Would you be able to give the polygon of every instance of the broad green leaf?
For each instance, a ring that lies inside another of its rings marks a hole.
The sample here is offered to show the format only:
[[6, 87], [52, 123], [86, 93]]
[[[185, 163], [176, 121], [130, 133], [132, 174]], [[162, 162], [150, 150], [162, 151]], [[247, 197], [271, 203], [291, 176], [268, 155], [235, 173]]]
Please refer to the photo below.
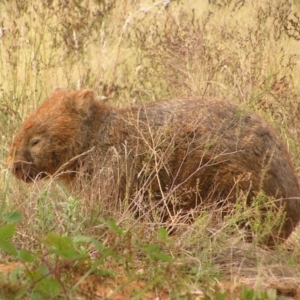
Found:
[[9, 222], [19, 222], [21, 219], [21, 214], [18, 212], [12, 212], [4, 216], [4, 221]]
[[80, 256], [74, 246], [73, 243], [72, 239], [68, 237], [57, 235], [59, 234], [48, 234], [45, 239], [45, 244], [50, 247], [50, 252], [58, 255], [65, 258], [70, 259], [78, 259]]
[[63, 236], [53, 233], [47, 235], [44, 241], [46, 245], [54, 247], [57, 249], [59, 249], [72, 248], [73, 246], [71, 238], [64, 236]]
[[58, 296], [59, 295], [61, 291], [61, 287], [58, 281], [54, 279], [47, 277], [46, 277], [41, 280], [36, 282], [34, 286], [34, 289], [39, 292], [46, 297], [50, 299], [50, 298], [54, 298]]
[[4, 239], [8, 239], [12, 237], [14, 235], [16, 228], [15, 224], [8, 224], [0, 228], [0, 240]]
[[40, 293], [35, 292], [31, 294], [30, 295], [30, 299], [35, 300], [44, 300], [44, 297], [39, 294]]
[[8, 241], [4, 239], [0, 239], [0, 249], [1, 249], [5, 252], [14, 256], [17, 256], [18, 254], [18, 252], [16, 248]]
[[23, 272], [24, 274], [24, 269], [20, 266], [17, 267], [9, 273], [9, 280], [13, 283], [20, 283], [20, 277], [21, 279]]
[[42, 276], [46, 276], [49, 272], [49, 270], [47, 266], [43, 265], [42, 265], [38, 268], [38, 272], [36, 272], [37, 276], [41, 277], [41, 275], [42, 273]]
[[52, 253], [67, 259], [74, 260], [78, 259], [84, 256], [80, 254], [74, 249], [68, 248], [66, 249], [57, 250], [59, 249], [53, 249], [49, 252]]
[[18, 250], [18, 258], [25, 262], [32, 262], [34, 260], [34, 256], [26, 250], [22, 249], [20, 250]]

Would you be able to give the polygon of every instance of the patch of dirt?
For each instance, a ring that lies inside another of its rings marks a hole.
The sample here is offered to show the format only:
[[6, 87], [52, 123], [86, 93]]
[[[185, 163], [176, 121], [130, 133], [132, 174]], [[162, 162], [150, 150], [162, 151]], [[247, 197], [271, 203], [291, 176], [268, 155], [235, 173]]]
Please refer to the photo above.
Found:
[[21, 266], [20, 263], [11, 262], [9, 263], [0, 263], [0, 273], [8, 274], [14, 270], [18, 267]]
[[[121, 277], [117, 279], [107, 278], [99, 278], [99, 276], [90, 275], [89, 277], [82, 282], [79, 286], [80, 290], [79, 294], [86, 297], [88, 297], [84, 299], [100, 299], [125, 300], [130, 300], [133, 296], [140, 295], [141, 299], [150, 300], [164, 300], [169, 299], [169, 294], [167, 290], [162, 289], [155, 292], [149, 287], [148, 288], [144, 282], [137, 280], [129, 280], [125, 277]], [[93, 298], [88, 298], [90, 297], [95, 297]], [[80, 280], [80, 277], [77, 279]]]
[[[121, 270], [116, 279], [110, 276], [89, 275], [86, 279], [82, 274], [74, 274], [72, 281], [77, 285], [78, 299], [95, 299], [130, 300], [134, 296], [140, 296], [139, 299], [152, 300], [166, 300], [171, 298], [169, 292], [166, 288], [154, 289], [151, 284], [147, 284], [141, 280], [135, 279], [130, 280], [125, 276], [123, 276]], [[205, 288], [201, 287], [193, 290], [184, 292], [182, 295], [178, 295], [179, 299], [189, 299], [193, 300], [208, 299], [213, 295], [226, 292], [226, 300], [235, 299], [241, 295], [244, 286], [247, 290], [264, 291], [270, 291], [280, 297], [285, 297], [285, 299], [300, 299], [300, 278], [295, 277], [271, 276], [268, 278], [264, 276], [250, 276], [231, 276]], [[22, 264], [13, 263], [0, 263], [0, 273], [6, 277], [14, 270]], [[5, 287], [11, 293], [13, 289], [21, 288], [13, 285], [9, 287], [5, 282]], [[0, 288], [4, 287], [0, 284]]]
[[[120, 276], [116, 279], [108, 276], [98, 276], [93, 274], [84, 279], [82, 274], [78, 275], [74, 272], [72, 281], [78, 286], [77, 289], [79, 299], [100, 299], [123, 300], [130, 300], [134, 296], [140, 295], [140, 299], [151, 300], [165, 300], [170, 298], [167, 289], [163, 289], [154, 291], [153, 286], [147, 286], [143, 281], [135, 279], [134, 280], [130, 280], [124, 276]], [[13, 289], [21, 288], [21, 286], [16, 286], [7, 282], [10, 273], [18, 267], [23, 266], [19, 263], [15, 263], [0, 263], [0, 280], [2, 275], [6, 282], [0, 282], [0, 289], [5, 289], [5, 295], [13, 295]]]

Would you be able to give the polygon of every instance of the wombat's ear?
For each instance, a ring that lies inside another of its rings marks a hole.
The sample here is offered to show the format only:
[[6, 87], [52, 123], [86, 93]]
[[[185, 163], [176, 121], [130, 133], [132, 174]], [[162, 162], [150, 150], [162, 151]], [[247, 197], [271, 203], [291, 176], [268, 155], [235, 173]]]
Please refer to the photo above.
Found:
[[50, 95], [49, 98], [54, 97], [59, 94], [65, 94], [67, 91], [65, 89], [58, 87], [54, 89]]
[[85, 89], [83, 90], [77, 91], [74, 96], [74, 105], [75, 110], [81, 114], [89, 115], [94, 99], [94, 94], [92, 90], [90, 89]]

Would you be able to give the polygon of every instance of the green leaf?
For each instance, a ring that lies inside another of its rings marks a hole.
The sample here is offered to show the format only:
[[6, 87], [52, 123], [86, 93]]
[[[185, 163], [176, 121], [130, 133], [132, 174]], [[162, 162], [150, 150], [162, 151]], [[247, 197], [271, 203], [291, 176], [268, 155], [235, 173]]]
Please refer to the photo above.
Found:
[[173, 258], [167, 254], [161, 251], [160, 246], [156, 244], [151, 244], [143, 247], [143, 250], [149, 255], [150, 259], [154, 260], [158, 260], [166, 262], [172, 262], [173, 260]]
[[35, 292], [31, 294], [30, 295], [30, 299], [35, 300], [43, 300], [44, 297], [39, 294], [40, 293]]
[[273, 300], [274, 298], [274, 300], [277, 299], [277, 290], [273, 288], [269, 288], [271, 289], [267, 289], [266, 293], [267, 295], [267, 299]]
[[242, 286], [242, 295], [243, 299], [254, 299], [255, 293], [255, 292], [253, 289], [249, 289], [244, 286]]
[[1, 249], [5, 252], [11, 255], [16, 256], [18, 255], [18, 252], [16, 248], [8, 241], [4, 239], [0, 239], [0, 249]]
[[24, 269], [20, 266], [16, 267], [13, 271], [12, 269], [12, 273], [11, 271], [9, 275], [9, 280], [13, 283], [20, 283], [20, 279], [24, 273]]
[[161, 239], [162, 241], [166, 241], [164, 242], [168, 241], [168, 231], [164, 228], [159, 228], [158, 233], [157, 232], [159, 239]]
[[47, 277], [46, 277], [41, 280], [36, 282], [34, 286], [34, 289], [42, 294], [42, 295], [53, 298], [57, 297], [60, 293], [61, 291], [61, 287], [58, 281], [54, 279]]
[[115, 233], [119, 235], [123, 234], [124, 233], [124, 229], [117, 226], [115, 222], [111, 220], [108, 220], [106, 223], [106, 224], [110, 230], [111, 230]]
[[8, 214], [3, 217], [4, 221], [9, 222], [19, 222], [21, 219], [21, 214], [18, 212], [12, 212]]
[[145, 245], [143, 248], [144, 251], [150, 253], [154, 253], [160, 251], [160, 246], [156, 244], [151, 244], [149, 245]]
[[18, 250], [18, 258], [23, 261], [26, 262], [32, 262], [34, 260], [34, 256], [29, 252], [27, 250], [21, 249], [22, 250]]
[[173, 258], [169, 255], [162, 252], [158, 252], [160, 253], [156, 253], [150, 254], [150, 256], [152, 259], [156, 259], [164, 262], [172, 262], [173, 260]]
[[8, 224], [0, 228], [0, 240], [4, 239], [8, 239], [12, 237], [14, 235], [16, 228], [15, 224]]
[[227, 293], [225, 292], [223, 293], [217, 294], [215, 297], [216, 300], [225, 300], [229, 297], [227, 297]]
[[70, 259], [77, 259], [81, 257], [80, 253], [79, 255], [73, 244], [73, 242], [71, 238], [65, 236], [61, 236], [57, 234], [48, 234], [45, 239], [44, 242], [46, 245], [50, 247], [50, 252], [58, 255], [65, 258]]
[[48, 196], [48, 191], [46, 190], [44, 190], [39, 196], [37, 200], [38, 205], [39, 204], [43, 204], [47, 198]]
[[37, 276], [40, 276], [35, 279], [37, 279], [41, 277], [41, 275], [43, 276], [47, 276], [49, 272], [49, 271], [48, 267], [43, 264], [44, 265], [42, 265], [38, 268], [38, 272], [36, 272]]
[[73, 243], [88, 243], [92, 242], [93, 239], [91, 237], [83, 236], [77, 236], [73, 238]]
[[11, 255], [16, 256], [18, 255], [18, 251], [17, 250], [7, 239], [11, 238], [14, 235], [16, 228], [15, 224], [8, 224], [0, 228], [0, 249], [1, 249], [5, 252]]
[[112, 249], [106, 247], [100, 242], [94, 239], [93, 238], [92, 242], [96, 248], [100, 253], [106, 257], [112, 256], [113, 257], [117, 257], [117, 256]]

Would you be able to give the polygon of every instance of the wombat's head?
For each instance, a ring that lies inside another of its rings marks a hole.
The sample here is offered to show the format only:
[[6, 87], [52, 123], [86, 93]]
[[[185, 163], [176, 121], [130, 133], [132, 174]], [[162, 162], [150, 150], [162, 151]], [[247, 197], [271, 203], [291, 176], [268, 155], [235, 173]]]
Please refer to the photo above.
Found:
[[57, 89], [52, 94], [42, 105], [27, 118], [20, 129], [16, 134], [9, 152], [7, 162], [10, 169], [17, 178], [27, 182], [29, 182], [40, 179], [48, 175], [52, 175], [59, 170], [63, 165], [66, 166], [63, 170], [72, 170], [72, 163], [66, 164], [70, 160], [84, 151], [87, 143], [86, 132], [94, 101], [92, 90], [86, 90], [67, 92], [63, 90]]

